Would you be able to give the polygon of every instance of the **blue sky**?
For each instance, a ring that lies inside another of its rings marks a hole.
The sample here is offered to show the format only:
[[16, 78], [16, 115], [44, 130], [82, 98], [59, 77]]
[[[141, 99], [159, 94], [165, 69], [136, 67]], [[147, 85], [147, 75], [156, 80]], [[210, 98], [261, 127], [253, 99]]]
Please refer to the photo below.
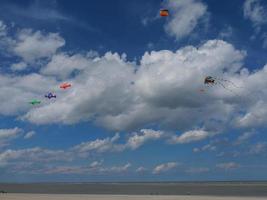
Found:
[[[267, 148], [266, 134], [267, 112], [267, 78], [266, 52], [267, 46], [267, 4], [262, 0], [240, 0], [223, 2], [208, 0], [168, 0], [164, 1], [150, 0], [111, 1], [105, 0], [87, 2], [58, 0], [40, 1], [10, 1], [0, 0], [0, 178], [1, 182], [84, 181], [147, 181], [266, 180]], [[166, 17], [159, 17], [160, 8], [169, 8], [170, 15]], [[203, 84], [206, 76], [213, 76], [216, 84]], [[62, 82], [72, 83], [71, 87], [65, 90], [58, 88]], [[43, 96], [51, 91], [57, 95], [57, 99], [47, 99]], [[29, 105], [32, 99], [42, 100], [40, 105]]]

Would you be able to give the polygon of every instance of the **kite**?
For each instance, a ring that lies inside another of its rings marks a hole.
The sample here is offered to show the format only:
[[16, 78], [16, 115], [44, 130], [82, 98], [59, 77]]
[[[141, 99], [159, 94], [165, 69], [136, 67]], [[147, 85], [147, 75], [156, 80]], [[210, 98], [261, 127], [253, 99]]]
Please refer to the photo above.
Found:
[[[229, 84], [236, 88], [242, 88], [238, 86], [234, 83], [228, 80], [220, 78], [210, 76], [206, 76], [208, 77], [205, 77], [204, 82], [205, 85], [212, 86], [219, 84], [221, 86], [226, 90], [227, 90], [236, 95], [239, 96], [238, 94], [231, 89], [229, 87]], [[226, 85], [227, 83], [228, 85]]]
[[44, 96], [47, 98], [50, 99], [52, 98], [56, 98], [56, 95], [50, 92]]
[[71, 84], [69, 83], [64, 83], [60, 85], [60, 88], [63, 89], [67, 89], [67, 88], [71, 87]]
[[204, 81], [204, 84], [215, 84], [215, 79], [213, 77], [209, 76], [207, 76]]
[[163, 9], [161, 10], [160, 11], [160, 16], [163, 17], [169, 16], [169, 11], [167, 9]]
[[41, 103], [41, 101], [39, 100], [34, 99], [29, 102], [29, 103], [33, 105], [37, 105]]

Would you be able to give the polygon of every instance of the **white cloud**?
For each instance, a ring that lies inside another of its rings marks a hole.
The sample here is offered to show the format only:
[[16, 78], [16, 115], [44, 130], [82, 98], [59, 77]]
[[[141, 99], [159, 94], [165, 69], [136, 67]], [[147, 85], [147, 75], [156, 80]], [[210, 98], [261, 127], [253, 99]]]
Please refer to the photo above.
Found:
[[166, 2], [166, 6], [170, 11], [170, 17], [169, 15], [170, 20], [167, 23], [165, 27], [165, 31], [170, 35], [175, 37], [178, 40], [184, 37], [189, 35], [196, 27], [200, 21], [200, 19], [204, 17], [207, 12], [207, 6], [201, 2], [200, 1], [192, 0], [183, 0], [175, 1], [169, 0]]
[[[235, 49], [232, 45], [221, 40], [209, 40], [198, 47], [188, 46], [181, 48], [174, 52], [166, 50], [147, 52], [143, 55], [139, 65], [128, 61], [125, 54], [120, 55], [109, 52], [102, 56], [93, 53], [83, 54], [70, 54], [66, 52], [57, 53], [57, 48], [63, 44], [64, 39], [57, 34], [46, 34], [39, 31], [24, 31], [24, 36], [17, 36], [22, 40], [15, 42], [15, 45], [28, 43], [28, 38], [32, 41], [48, 41], [49, 49], [32, 56], [27, 53], [26, 60], [34, 60], [43, 56], [52, 56], [52, 60], [46, 65], [41, 68], [41, 74], [31, 73], [25, 75], [7, 74], [0, 75], [0, 114], [17, 116], [21, 119], [37, 124], [45, 124], [56, 123], [71, 124], [89, 121], [113, 131], [121, 131], [138, 130], [151, 125], [157, 124], [158, 128], [172, 132], [177, 131], [187, 134], [174, 138], [181, 142], [195, 141], [207, 138], [209, 134], [205, 133], [192, 135], [191, 130], [201, 130], [211, 133], [222, 132], [225, 127], [245, 128], [266, 125], [267, 108], [265, 104], [267, 97], [266, 80], [267, 66], [255, 72], [251, 72], [242, 66], [246, 55], [244, 51]], [[225, 82], [226, 89], [218, 84], [213, 87], [207, 87], [203, 93], [198, 92], [204, 87], [203, 79], [209, 75], [229, 80], [229, 82]], [[42, 98], [45, 93], [51, 91], [57, 93], [57, 101], [42, 100], [42, 104], [33, 108], [28, 102], [32, 98]], [[73, 85], [66, 91], [59, 91], [59, 78], [64, 78]], [[139, 145], [147, 141], [143, 135], [138, 133], [138, 142], [132, 145]], [[231, 82], [239, 86], [235, 87]], [[149, 140], [154, 138], [149, 136]]]
[[129, 163], [119, 166], [103, 166], [102, 163], [96, 167], [86, 166], [59, 166], [51, 168], [51, 167], [34, 170], [33, 173], [40, 174], [40, 173], [45, 174], [67, 174], [65, 175], [74, 174], [78, 174], [103, 175], [111, 175], [125, 173], [128, 171], [131, 166], [131, 164]]
[[24, 137], [24, 139], [30, 139], [31, 138], [36, 134], [35, 131], [29, 131], [31, 132], [27, 132]]
[[250, 20], [252, 23], [255, 29], [255, 32], [253, 36], [251, 36], [252, 39], [259, 38], [263, 40], [262, 42], [262, 46], [263, 48], [267, 48], [267, 44], [266, 33], [262, 32], [262, 27], [266, 25], [267, 23], [267, 7], [263, 5], [263, 2], [265, 1], [259, 0], [246, 0], [243, 7], [244, 16], [245, 18]]
[[13, 138], [18, 136], [23, 130], [17, 127], [10, 129], [0, 129], [0, 140], [5, 140]]
[[[3, 99], [1, 113], [10, 115], [27, 112], [22, 119], [38, 124], [59, 123], [69, 124], [92, 120], [99, 125], [112, 130], [119, 130], [139, 129], [148, 124], [155, 123], [172, 130], [187, 131], [199, 124], [204, 124], [203, 129], [208, 131], [214, 127], [219, 127], [217, 123], [223, 124], [230, 123], [229, 119], [241, 110], [245, 115], [237, 116], [235, 122], [236, 126], [245, 126], [244, 117], [255, 107], [256, 103], [266, 98], [267, 91], [264, 89], [266, 68], [251, 74], [245, 69], [240, 70], [245, 54], [244, 52], [236, 50], [231, 44], [218, 40], [209, 41], [198, 48], [192, 47], [185, 47], [174, 52], [164, 51], [145, 53], [138, 69], [134, 74], [135, 64], [127, 62], [124, 55], [107, 53], [102, 57], [90, 57], [78, 55], [72, 55], [70, 60], [82, 59], [81, 63], [92, 63], [79, 68], [81, 72], [65, 81], [71, 82], [73, 87], [66, 91], [58, 91], [59, 83], [54, 76], [61, 76], [59, 70], [50, 76], [31, 74], [18, 77], [4, 76], [0, 79], [0, 92]], [[203, 78], [208, 75], [212, 75], [225, 78], [247, 89], [229, 87], [239, 93], [239, 96], [219, 86], [209, 87], [204, 94], [197, 92], [203, 85]], [[44, 101], [40, 106], [33, 109], [26, 103], [32, 98], [42, 97], [46, 92], [53, 90], [59, 93], [57, 101], [52, 103]], [[265, 119], [263, 114], [262, 121], [250, 117], [250, 124], [264, 125]], [[72, 74], [77, 69], [70, 64], [67, 71], [62, 77]], [[262, 95], [258, 98], [252, 97], [251, 92]], [[67, 54], [61, 54], [66, 60], [70, 58]]]
[[137, 168], [136, 171], [138, 173], [142, 174], [148, 171], [148, 169], [144, 168], [146, 167], [141, 166]]
[[216, 165], [217, 168], [225, 170], [231, 170], [236, 169], [240, 167], [240, 165], [234, 162], [229, 162], [225, 163], [220, 163]]
[[103, 153], [106, 152], [120, 152], [129, 149], [134, 150], [145, 144], [146, 142], [151, 141], [157, 140], [163, 137], [164, 133], [160, 131], [155, 131], [151, 129], [142, 129], [139, 134], [135, 132], [131, 134], [130, 134], [126, 142], [124, 143], [118, 143], [120, 136], [117, 132], [113, 137], [109, 137], [102, 139], [97, 139], [93, 141], [84, 142], [80, 144], [73, 147], [72, 150], [81, 154], [87, 154], [93, 152]]
[[[130, 90], [131, 86], [130, 82], [134, 74], [134, 68], [123, 61], [124, 57], [121, 57], [117, 54], [106, 53], [103, 58], [95, 60], [93, 66], [88, 68], [77, 76], [74, 80], [71, 81], [73, 87], [66, 91], [62, 97], [57, 99], [55, 103], [41, 107], [30, 112], [25, 115], [25, 118], [35, 123], [42, 124], [54, 122], [75, 123], [81, 121], [79, 120], [86, 121], [97, 115], [101, 118], [107, 115], [111, 115], [115, 116], [127, 109], [127, 107], [134, 99]], [[44, 114], [39, 115], [40, 111]]]
[[163, 137], [164, 135], [165, 134], [161, 131], [156, 131], [149, 129], [143, 129], [139, 132], [141, 132], [141, 134], [135, 133], [129, 138], [127, 142], [126, 147], [128, 147], [132, 149], [136, 149], [138, 148], [146, 142], [150, 140], [157, 140]]
[[244, 16], [245, 18], [250, 20], [254, 25], [254, 26], [258, 27], [266, 23], [267, 23], [267, 9], [262, 6], [261, 4], [261, 0], [246, 0], [243, 7]]
[[199, 141], [205, 139], [214, 135], [214, 133], [212, 133], [202, 130], [191, 130], [193, 131], [188, 131], [184, 133], [179, 136], [174, 136], [168, 141], [171, 143], [189, 143]]
[[23, 62], [18, 62], [20, 63], [15, 63], [11, 65], [11, 70], [16, 71], [20, 71], [26, 69], [28, 67], [27, 63]]
[[9, 149], [1, 153], [0, 154], [0, 165], [14, 164], [13, 161], [15, 161], [15, 165], [17, 165], [21, 162], [29, 161], [30, 162], [35, 161], [33, 162], [38, 162], [45, 163], [43, 162], [62, 161], [70, 161], [73, 159], [73, 155], [69, 152], [67, 152], [63, 150], [54, 150], [44, 149], [37, 147], [33, 148], [23, 149], [16, 150], [13, 150]]
[[89, 59], [88, 58], [84, 56], [79, 54], [69, 55], [61, 53], [62, 54], [57, 54], [52, 57], [50, 62], [48, 63], [46, 67], [42, 69], [41, 73], [45, 74], [46, 75], [51, 75], [58, 76], [63, 79], [64, 79], [68, 78], [71, 73], [75, 70], [79, 70], [79, 71], [87, 67], [89, 68], [90, 67], [94, 64], [93, 60]]
[[[37, 124], [58, 123], [72, 124], [77, 122], [94, 120], [99, 125], [112, 130], [121, 130], [138, 129], [148, 124], [155, 123], [173, 130], [187, 130], [198, 124], [203, 124], [207, 130], [213, 127], [220, 127], [212, 124], [210, 119], [214, 118], [213, 123], [219, 120], [221, 124], [228, 123], [236, 111], [243, 110], [245, 114], [250, 111], [257, 101], [265, 98], [264, 81], [265, 69], [251, 74], [244, 69], [239, 73], [245, 53], [234, 49], [231, 44], [218, 40], [209, 41], [198, 48], [192, 47], [186, 47], [174, 52], [164, 51], [145, 53], [141, 61], [138, 71], [134, 74], [135, 65], [126, 61], [126, 56], [108, 53], [101, 57], [90, 58], [79, 55], [70, 58], [76, 60], [82, 59], [81, 63], [89, 63], [93, 65], [84, 65], [76, 76], [69, 79], [73, 87], [63, 93], [57, 90], [60, 94], [56, 102], [43, 104], [35, 109], [27, 109], [25, 102], [32, 96], [42, 95], [53, 88], [58, 88], [59, 83], [55, 77], [47, 77], [43, 75], [27, 75], [19, 78], [9, 77], [2, 78], [3, 85], [2, 90], [6, 87], [18, 94], [21, 90], [24, 103], [20, 100], [15, 104], [19, 107], [9, 106], [11, 102], [1, 101], [7, 104], [1, 113], [13, 113], [17, 111], [28, 111], [23, 118]], [[207, 92], [202, 94], [197, 91], [203, 86], [203, 78], [208, 75], [214, 75], [220, 77], [224, 77], [238, 85], [242, 86], [247, 89], [238, 88], [230, 89], [239, 92], [239, 96], [219, 86], [208, 88]], [[18, 83], [26, 78], [30, 82], [27, 84], [28, 96]], [[262, 95], [259, 99], [249, 97], [251, 91], [257, 93], [261, 90]], [[77, 69], [71, 63], [67, 69], [66, 77]], [[244, 126], [240, 122], [244, 116], [239, 116], [235, 123]], [[68, 55], [62, 54], [64, 59], [69, 60]], [[53, 74], [60, 77], [60, 70]], [[36, 90], [36, 83], [41, 88]], [[265, 124], [263, 120], [259, 125]]]
[[[20, 76], [13, 76], [6, 74], [0, 74], [0, 102], [1, 100], [0, 109], [0, 115], [11, 115], [20, 116], [20, 114], [26, 112], [32, 108], [28, 102], [32, 99], [36, 98], [37, 99], [41, 99], [46, 92], [53, 90], [59, 87], [57, 82], [53, 79], [49, 77], [45, 77], [38, 74], [33, 73], [28, 75]], [[49, 102], [41, 101], [45, 104]]]
[[[260, 100], [257, 102], [249, 108], [246, 114], [237, 118], [235, 123], [237, 127], [250, 128], [252, 128], [266, 125], [267, 113], [267, 103]], [[267, 69], [267, 65], [265, 68]], [[264, 90], [263, 92], [265, 92]], [[263, 73], [262, 74], [263, 76]]]
[[97, 152], [101, 153], [106, 152], [116, 152], [124, 150], [125, 146], [114, 143], [120, 138], [119, 134], [117, 134], [110, 138], [109, 137], [104, 139], [97, 139], [93, 141], [85, 142], [82, 143], [73, 147], [72, 150], [78, 152], [82, 154], [93, 152]]
[[178, 166], [178, 163], [176, 162], [167, 162], [169, 163], [164, 163], [157, 166], [153, 169], [153, 174], [158, 174], [162, 173], [167, 172], [174, 169]]
[[58, 33], [50, 33], [46, 34], [39, 31], [34, 32], [30, 29], [24, 29], [19, 32], [16, 39], [16, 43], [12, 50], [16, 55], [24, 59], [25, 62], [32, 62], [36, 60], [36, 59], [45, 58], [52, 56], [57, 50], [57, 49], [65, 45], [65, 40], [61, 37], [60, 37]]
[[128, 163], [122, 166], [113, 166], [109, 168], [104, 168], [100, 169], [100, 172], [107, 172], [111, 173], [109, 172], [116, 173], [123, 173], [128, 171], [131, 166], [131, 165], [132, 164]]
[[93, 168], [100, 167], [102, 165], [103, 161], [96, 161], [92, 162], [89, 166], [91, 167], [89, 168]]

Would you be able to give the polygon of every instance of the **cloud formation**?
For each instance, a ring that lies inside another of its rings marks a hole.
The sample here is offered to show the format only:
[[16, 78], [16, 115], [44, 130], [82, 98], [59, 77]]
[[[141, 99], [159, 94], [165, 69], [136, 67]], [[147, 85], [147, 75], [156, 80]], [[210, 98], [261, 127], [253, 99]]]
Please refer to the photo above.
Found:
[[215, 166], [220, 169], [228, 171], [226, 170], [233, 170], [238, 168], [241, 166], [237, 163], [233, 162], [229, 162], [225, 163], [220, 163]]
[[[174, 51], [165, 50], [145, 52], [138, 64], [128, 61], [126, 54], [121, 54], [108, 52], [101, 56], [94, 52], [90, 51], [86, 53], [72, 53], [61, 51], [60, 47], [64, 46], [65, 40], [57, 33], [47, 33], [30, 30], [19, 30], [16, 37], [11, 37], [6, 30], [6, 26], [2, 22], [1, 29], [4, 42], [8, 38], [14, 42], [7, 43], [22, 60], [21, 63], [38, 62], [42, 60], [39, 71], [26, 73], [22, 75], [7, 73], [0, 75], [0, 92], [1, 96], [0, 115], [18, 116], [18, 119], [37, 124], [51, 124], [55, 123], [72, 124], [83, 122], [92, 122], [111, 131], [133, 131], [137, 132], [124, 144], [114, 144], [118, 139], [119, 135], [102, 140], [86, 142], [75, 147], [77, 151], [84, 152], [95, 150], [100, 152], [109, 151], [122, 151], [126, 149], [136, 149], [148, 141], [166, 138], [166, 133], [174, 137], [168, 137], [171, 143], [186, 143], [200, 141], [225, 131], [225, 127], [234, 128], [247, 128], [260, 127], [266, 125], [267, 111], [265, 103], [267, 98], [266, 82], [267, 65], [255, 72], [250, 72], [243, 64], [247, 52], [236, 49], [233, 45], [222, 40], [209, 40], [197, 47], [187, 46]], [[41, 105], [33, 108], [28, 103], [30, 99], [43, 97], [47, 91], [55, 91], [57, 95], [57, 101], [42, 101]], [[228, 81], [225, 87], [218, 85], [205, 88], [203, 81], [206, 76], [220, 77]], [[59, 85], [63, 80], [71, 83], [73, 87], [65, 91], [59, 90]], [[142, 128], [157, 125], [159, 131]], [[14, 62], [13, 68], [21, 68], [19, 64]], [[182, 134], [178, 136], [172, 134], [178, 131]], [[199, 6], [199, 2], [189, 1]], [[203, 87], [205, 92], [199, 92]], [[239, 86], [235, 88], [232, 83]]]
[[153, 169], [153, 174], [158, 174], [162, 173], [167, 172], [174, 169], [178, 166], [178, 163], [176, 162], [167, 162], [169, 163], [164, 163], [157, 166]]
[[23, 130], [17, 127], [13, 128], [7, 129], [0, 129], [0, 150], [1, 148], [2, 147], [7, 146], [9, 142], [10, 141], [18, 137], [23, 131]]
[[263, 6], [261, 4], [261, 0], [246, 0], [244, 3], [243, 10], [244, 16], [245, 18], [250, 20], [253, 23], [255, 27], [258, 27], [266, 23], [267, 23], [267, 18], [266, 20], [267, 14], [267, 9]]
[[207, 6], [203, 3], [201, 1], [193, 0], [183, 0], [175, 1], [169, 0], [165, 2], [166, 6], [170, 11], [170, 19], [165, 26], [165, 29], [166, 33], [176, 38], [176, 40], [179, 40], [190, 34], [197, 26], [200, 21], [207, 13]]

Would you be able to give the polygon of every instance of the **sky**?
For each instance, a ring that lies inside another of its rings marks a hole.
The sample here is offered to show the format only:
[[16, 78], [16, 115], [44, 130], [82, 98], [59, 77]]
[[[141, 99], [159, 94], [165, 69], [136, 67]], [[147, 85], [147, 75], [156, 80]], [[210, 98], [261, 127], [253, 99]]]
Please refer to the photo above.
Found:
[[[228, 0], [224, 1], [202, 0], [113, 0], [76, 1], [60, 0], [39, 1], [35, 0], [0, 0], [0, 182], [72, 182], [131, 181], [206, 181], [267, 180], [267, 158], [267, 86], [267, 3], [263, 0]], [[160, 9], [169, 9], [169, 17], [161, 17], [159, 13]], [[204, 84], [204, 79], [210, 75], [214, 83]], [[63, 83], [70, 83], [71, 87], [64, 90], [59, 87]], [[57, 98], [48, 99], [44, 96], [51, 91]], [[40, 100], [41, 104], [31, 105], [31, 100]]]

